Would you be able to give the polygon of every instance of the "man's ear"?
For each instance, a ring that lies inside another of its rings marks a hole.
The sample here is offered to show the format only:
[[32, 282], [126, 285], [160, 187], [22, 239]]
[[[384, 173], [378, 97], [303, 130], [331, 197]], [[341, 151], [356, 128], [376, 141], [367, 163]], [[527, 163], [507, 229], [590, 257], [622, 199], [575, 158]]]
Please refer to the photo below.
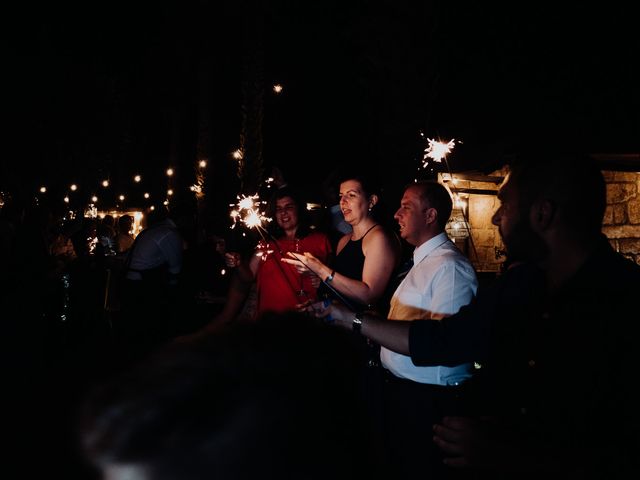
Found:
[[429, 225], [434, 223], [437, 222], [437, 210], [434, 208], [426, 208], [428, 209], [424, 210], [424, 214], [425, 224]]
[[548, 229], [552, 224], [557, 214], [557, 208], [554, 202], [548, 199], [543, 199], [536, 202], [533, 207], [534, 208], [532, 221], [534, 222], [536, 227], [541, 231]]

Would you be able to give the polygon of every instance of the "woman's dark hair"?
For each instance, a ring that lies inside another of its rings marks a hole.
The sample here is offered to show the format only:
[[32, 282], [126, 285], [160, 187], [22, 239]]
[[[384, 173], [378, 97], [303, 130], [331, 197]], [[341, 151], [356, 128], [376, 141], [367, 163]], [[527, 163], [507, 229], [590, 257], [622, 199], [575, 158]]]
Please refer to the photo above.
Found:
[[299, 191], [292, 187], [286, 186], [275, 191], [272, 196], [269, 202], [267, 212], [268, 216], [273, 219], [268, 228], [270, 233], [277, 239], [285, 235], [285, 233], [275, 220], [276, 206], [277, 201], [286, 197], [290, 197], [294, 202], [297, 208], [298, 224], [296, 235], [299, 238], [303, 238], [311, 233], [310, 222], [306, 207], [306, 202]]

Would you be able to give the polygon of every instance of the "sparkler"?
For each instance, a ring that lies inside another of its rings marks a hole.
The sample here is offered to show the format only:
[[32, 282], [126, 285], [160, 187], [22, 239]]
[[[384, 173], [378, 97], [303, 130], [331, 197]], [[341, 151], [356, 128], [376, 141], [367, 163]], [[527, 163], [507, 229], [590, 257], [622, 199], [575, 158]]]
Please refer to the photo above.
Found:
[[[455, 138], [446, 143], [428, 138], [427, 137], [428, 145], [424, 150], [423, 161], [423, 168], [426, 167], [429, 162], [429, 158], [436, 162], [440, 163], [451, 152], [455, 145]], [[425, 137], [424, 136], [421, 132], [421, 136]]]
[[247, 226], [249, 228], [255, 228], [264, 239], [262, 232], [266, 232], [263, 226], [263, 222], [270, 222], [272, 219], [266, 216], [260, 207], [266, 203], [266, 202], [260, 200], [259, 195], [247, 196], [243, 194], [242, 197], [237, 195], [238, 203], [236, 204], [231, 204], [230, 206], [235, 208], [231, 211], [230, 215], [233, 221], [232, 230], [240, 222]]

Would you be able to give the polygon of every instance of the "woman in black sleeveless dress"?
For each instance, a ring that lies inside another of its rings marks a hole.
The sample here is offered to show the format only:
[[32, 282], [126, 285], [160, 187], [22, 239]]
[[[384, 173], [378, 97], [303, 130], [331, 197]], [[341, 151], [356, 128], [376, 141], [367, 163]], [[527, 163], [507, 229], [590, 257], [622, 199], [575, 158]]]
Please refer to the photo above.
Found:
[[307, 252], [282, 261], [295, 265], [302, 272], [310, 271], [331, 287], [322, 286], [320, 292], [324, 291], [328, 297], [336, 297], [358, 311], [375, 308], [376, 304], [383, 296], [399, 259], [400, 245], [396, 237], [377, 222], [372, 213], [379, 200], [379, 196], [363, 177], [350, 177], [340, 183], [340, 207], [346, 220], [352, 227], [352, 232], [343, 236], [338, 243], [336, 257], [332, 267], [326, 265]]

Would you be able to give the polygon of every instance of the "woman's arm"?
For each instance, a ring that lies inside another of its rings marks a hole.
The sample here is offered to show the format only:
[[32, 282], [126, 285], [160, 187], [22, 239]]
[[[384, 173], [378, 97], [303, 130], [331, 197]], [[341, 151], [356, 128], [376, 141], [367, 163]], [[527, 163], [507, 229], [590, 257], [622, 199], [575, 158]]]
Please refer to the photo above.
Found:
[[284, 262], [294, 265], [301, 271], [309, 270], [317, 275], [323, 280], [327, 281], [328, 277], [333, 273], [333, 278], [329, 282], [331, 286], [341, 293], [363, 304], [372, 304], [382, 296], [397, 262], [397, 252], [390, 238], [381, 228], [376, 231], [372, 231], [363, 241], [363, 251], [365, 255], [365, 261], [362, 276], [362, 281], [353, 279], [334, 271], [311, 254], [305, 251], [304, 257], [299, 254], [291, 254], [292, 259], [283, 259]]

